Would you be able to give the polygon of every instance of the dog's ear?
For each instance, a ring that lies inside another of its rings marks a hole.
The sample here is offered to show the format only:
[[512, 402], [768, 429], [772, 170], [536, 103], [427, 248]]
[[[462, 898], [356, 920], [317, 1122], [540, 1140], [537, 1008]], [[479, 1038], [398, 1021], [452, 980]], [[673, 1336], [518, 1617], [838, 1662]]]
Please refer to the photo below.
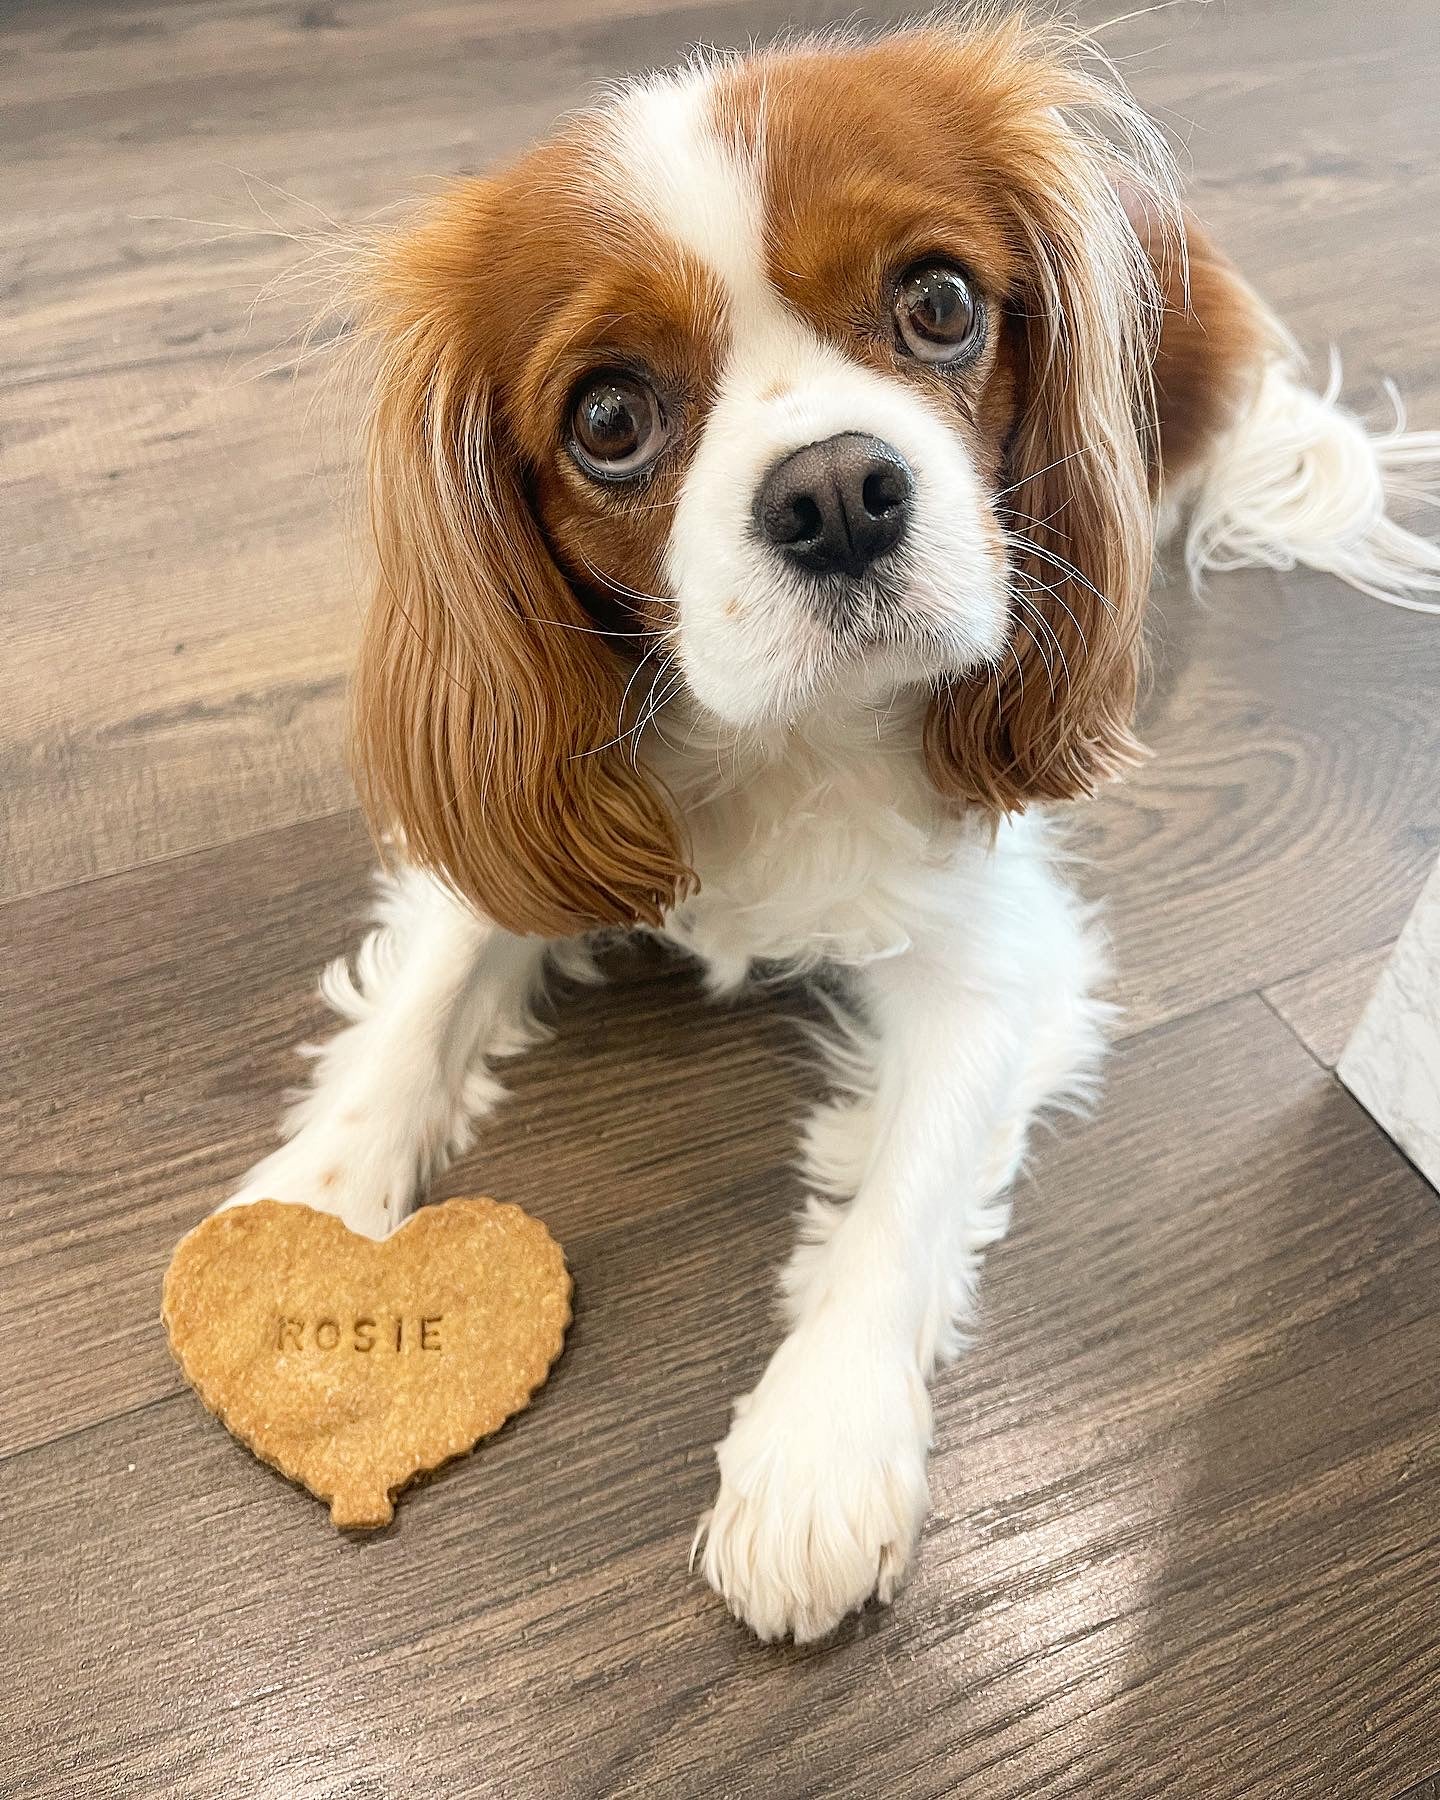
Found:
[[473, 286], [484, 259], [481, 197], [472, 191], [449, 200], [430, 222], [376, 259], [369, 296], [377, 365], [370, 429], [370, 507], [378, 560], [377, 586], [364, 629], [354, 688], [353, 741], [358, 787], [376, 833], [397, 833], [407, 857], [439, 874], [496, 921], [517, 933], [565, 933], [596, 924], [656, 923], [689, 881], [676, 824], [665, 796], [633, 761], [623, 737], [621, 669], [553, 560], [530, 506], [520, 460], [496, 412], [494, 369], [477, 331], [492, 308]]
[[1013, 588], [1011, 642], [998, 668], [936, 698], [926, 724], [926, 751], [932, 777], [942, 791], [998, 812], [1020, 810], [1031, 800], [1063, 800], [1087, 795], [1139, 755], [1131, 730], [1140, 668], [1142, 614], [1152, 570], [1153, 528], [1146, 464], [1155, 429], [1153, 362], [1160, 310], [1154, 271], [1128, 221], [1115, 183], [1112, 156], [1100, 134], [1075, 120], [1111, 95], [1089, 76], [1039, 57], [1018, 39], [972, 80], [988, 86], [994, 115], [1006, 121], [992, 150], [1022, 271], [1010, 298], [1006, 324], [1018, 385], [1018, 411], [1008, 447], [1000, 508], [1012, 551]]
[[1164, 309], [1154, 366], [1159, 438], [1148, 448], [1151, 490], [1158, 495], [1209, 460], [1219, 439], [1242, 419], [1255, 402], [1266, 366], [1298, 360], [1298, 350], [1285, 328], [1224, 255], [1199, 221], [1187, 212], [1181, 241], [1132, 183], [1122, 180], [1117, 188], [1133, 231], [1151, 264]]

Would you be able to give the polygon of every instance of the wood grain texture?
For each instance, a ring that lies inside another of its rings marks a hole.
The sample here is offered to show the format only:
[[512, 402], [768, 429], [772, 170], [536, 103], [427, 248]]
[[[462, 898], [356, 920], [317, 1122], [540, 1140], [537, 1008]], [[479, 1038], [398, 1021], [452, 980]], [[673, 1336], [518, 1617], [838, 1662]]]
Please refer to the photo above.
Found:
[[1388, 944], [1345, 956], [1289, 978], [1264, 990], [1264, 998], [1324, 1067], [1333, 1069], [1371, 994], [1393, 946]]
[[1143, 727], [1153, 760], [1089, 811], [1082, 828], [1095, 860], [1095, 889], [1109, 895], [1124, 997], [1136, 1027], [1176, 1015], [1223, 994], [1244, 992], [1395, 938], [1440, 848], [1440, 785], [1433, 779], [1440, 739], [1440, 637], [1433, 620], [1357, 603], [1328, 582], [1256, 574], [1228, 578], [1206, 604], [1173, 585], [1157, 597], [1161, 663]]
[[[557, 995], [554, 1039], [510, 1070], [511, 1101], [438, 1192], [492, 1191], [542, 1216], [571, 1255], [579, 1310], [566, 1355], [534, 1410], [408, 1502], [398, 1527], [371, 1545], [337, 1543], [316, 1506], [233, 1446], [183, 1389], [158, 1329], [159, 1281], [174, 1242], [268, 1145], [297, 1040], [325, 1029], [313, 975], [359, 934], [370, 860], [342, 768], [339, 720], [364, 562], [345, 505], [352, 451], [324, 354], [289, 368], [327, 268], [321, 210], [345, 230], [431, 182], [511, 151], [600, 78], [673, 56], [693, 35], [731, 44], [849, 6], [504, 0], [220, 0], [98, 4], [51, 0], [0, 20], [0, 140], [11, 202], [0, 225], [0, 549], [6, 570], [0, 695], [0, 1297], [0, 1593], [0, 1793], [21, 1795], [532, 1796], [960, 1796], [962, 1800], [1434, 1800], [1440, 1755], [1440, 1206], [1325, 1069], [1370, 962], [1401, 926], [1440, 841], [1440, 631], [1309, 575], [1218, 578], [1203, 605], [1173, 582], [1156, 590], [1150, 765], [1078, 827], [1116, 933], [1124, 1034], [1098, 1123], [1041, 1143], [1011, 1238], [991, 1256], [980, 1344], [938, 1387], [935, 1505], [916, 1579], [891, 1614], [867, 1613], [824, 1648], [773, 1652], [749, 1642], [684, 1566], [731, 1398], [751, 1384], [773, 1340], [772, 1273], [790, 1238], [795, 1120], [817, 1091], [792, 991], [709, 1007], [682, 964], [618, 950], [605, 988]], [[1254, 0], [1130, 21], [1107, 39], [1139, 92], [1190, 146], [1197, 208], [1314, 352], [1336, 338], [1361, 398], [1394, 373], [1424, 424], [1440, 420], [1432, 306], [1440, 209], [1432, 0]]]

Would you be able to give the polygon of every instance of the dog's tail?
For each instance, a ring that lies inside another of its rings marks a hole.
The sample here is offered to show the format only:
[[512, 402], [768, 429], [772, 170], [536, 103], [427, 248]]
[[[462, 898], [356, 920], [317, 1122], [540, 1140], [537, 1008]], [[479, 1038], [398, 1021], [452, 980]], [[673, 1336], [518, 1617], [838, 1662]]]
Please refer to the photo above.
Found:
[[1339, 403], [1341, 379], [1338, 355], [1332, 354], [1329, 382], [1322, 393], [1304, 385], [1298, 353], [1286, 349], [1269, 357], [1249, 404], [1173, 500], [1172, 523], [1184, 518], [1184, 556], [1192, 582], [1199, 588], [1208, 572], [1260, 566], [1286, 571], [1300, 564], [1334, 574], [1358, 590], [1399, 607], [1440, 615], [1440, 546], [1391, 517], [1391, 510], [1440, 506], [1440, 431], [1409, 431], [1397, 390], [1386, 384], [1395, 418], [1388, 430], [1373, 431]]

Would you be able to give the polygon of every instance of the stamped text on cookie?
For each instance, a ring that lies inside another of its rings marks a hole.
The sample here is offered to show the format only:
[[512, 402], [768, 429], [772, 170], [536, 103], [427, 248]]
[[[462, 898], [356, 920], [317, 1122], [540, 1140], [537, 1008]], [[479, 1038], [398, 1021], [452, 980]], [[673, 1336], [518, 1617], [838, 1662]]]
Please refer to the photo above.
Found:
[[440, 1353], [443, 1349], [443, 1314], [409, 1318], [401, 1316], [312, 1317], [278, 1316], [272, 1341], [276, 1351], [302, 1351], [405, 1354], [413, 1352]]

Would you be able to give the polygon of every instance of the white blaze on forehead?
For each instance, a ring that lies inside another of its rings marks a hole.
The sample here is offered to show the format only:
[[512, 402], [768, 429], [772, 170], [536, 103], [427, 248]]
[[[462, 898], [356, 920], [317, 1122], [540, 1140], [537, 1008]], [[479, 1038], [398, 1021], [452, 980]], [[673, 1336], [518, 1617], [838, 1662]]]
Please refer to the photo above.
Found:
[[[760, 96], [758, 143], [748, 143], [723, 107], [723, 66], [698, 64], [679, 73], [656, 78], [625, 90], [612, 111], [600, 169], [612, 202], [653, 232], [692, 255], [715, 279], [727, 299], [718, 413], [737, 400], [769, 394], [764, 420], [755, 420], [757, 444], [768, 432], [794, 447], [825, 434], [827, 419], [798, 397], [808, 387], [811, 402], [822, 388], [835, 404], [820, 413], [854, 407], [854, 385], [868, 384], [873, 395], [879, 380], [820, 336], [782, 297], [768, 276], [765, 187], [764, 92]], [[850, 399], [837, 386], [849, 383]], [[842, 421], [829, 430], [851, 428]]]
[[720, 282], [733, 309], [744, 311], [779, 303], [766, 281], [763, 178], [760, 153], [741, 143], [738, 133], [717, 128], [715, 70], [698, 65], [678, 74], [657, 78], [626, 90], [613, 110], [603, 169], [617, 201], [651, 227], [697, 258]]

